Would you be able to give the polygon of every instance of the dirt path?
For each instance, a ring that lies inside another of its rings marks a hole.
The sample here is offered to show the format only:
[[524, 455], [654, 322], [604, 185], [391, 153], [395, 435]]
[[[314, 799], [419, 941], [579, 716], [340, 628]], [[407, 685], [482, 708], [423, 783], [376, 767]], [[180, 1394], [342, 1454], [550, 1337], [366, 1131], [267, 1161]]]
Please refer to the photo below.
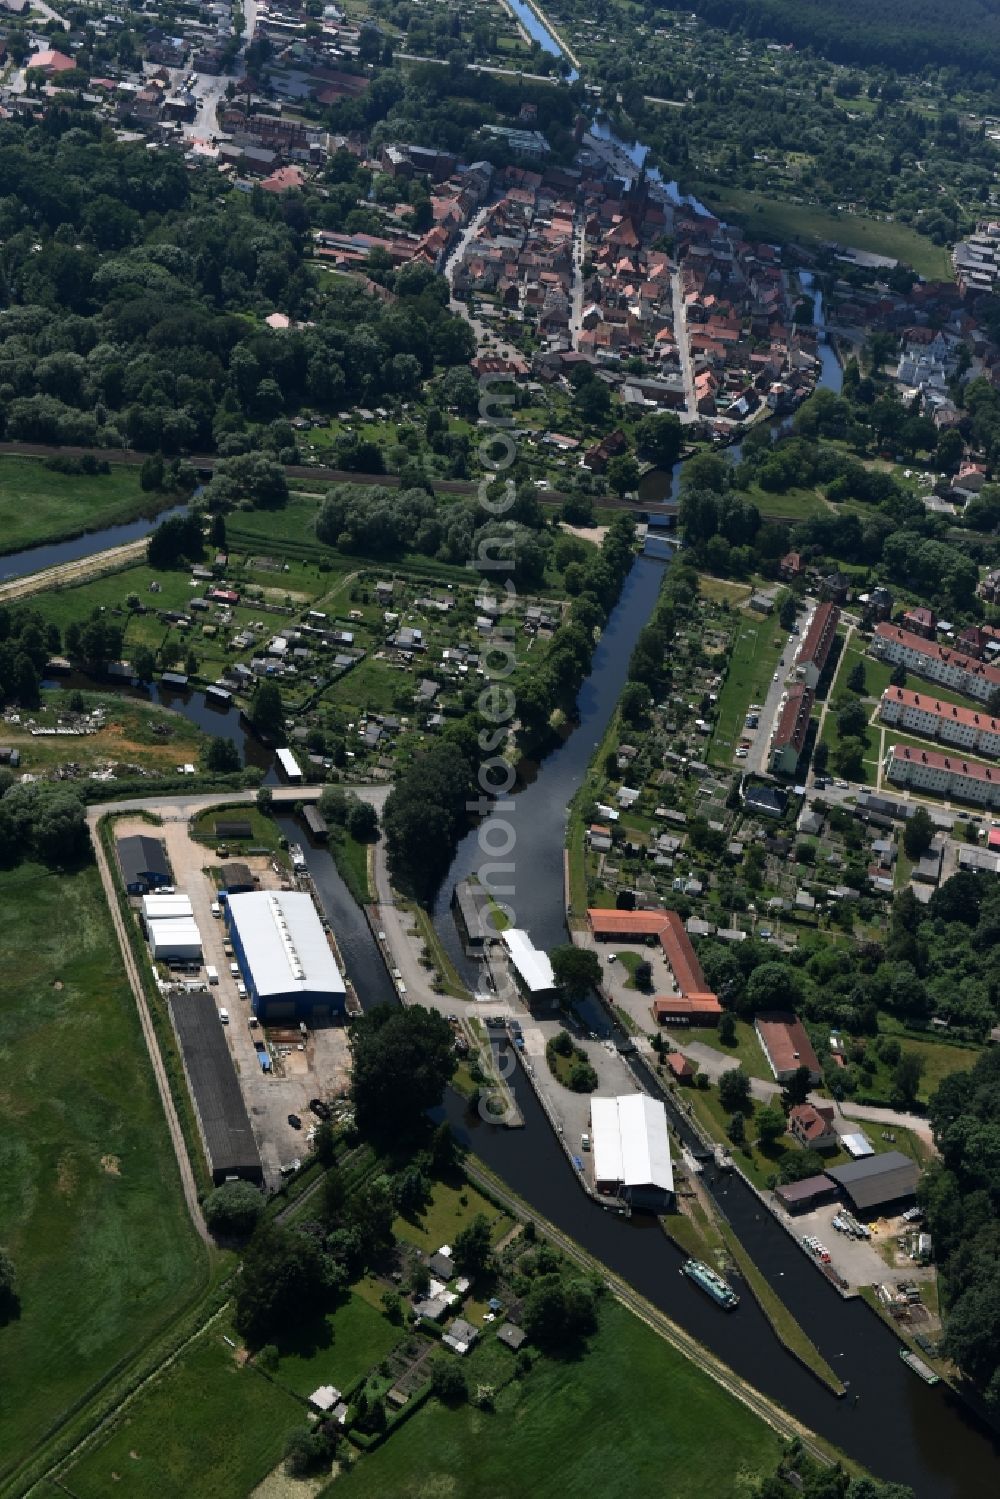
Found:
[[29, 596], [37, 592], [78, 584], [98, 575], [138, 561], [146, 554], [146, 538], [134, 541], [35, 573], [0, 584], [0, 601], [8, 601]]

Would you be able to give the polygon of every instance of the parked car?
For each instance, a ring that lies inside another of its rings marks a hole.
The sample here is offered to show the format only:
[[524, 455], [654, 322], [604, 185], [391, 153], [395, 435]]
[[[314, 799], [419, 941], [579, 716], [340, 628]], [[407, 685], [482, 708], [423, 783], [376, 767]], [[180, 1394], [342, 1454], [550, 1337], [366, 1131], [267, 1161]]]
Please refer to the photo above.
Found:
[[290, 1113], [287, 1117], [288, 1124], [295, 1130], [301, 1130], [302, 1126], [301, 1118], [297, 1114]]
[[228, 1025], [230, 1019], [228, 1010], [224, 1008], [220, 1008], [219, 1012], [219, 1018], [222, 1024]]
[[325, 1120], [332, 1117], [332, 1111], [329, 1105], [319, 1098], [314, 1098], [309, 1101], [309, 1109], [320, 1119]]
[[213, 917], [217, 919], [221, 918], [221, 906], [218, 901], [214, 901], [211, 906], [211, 913]]

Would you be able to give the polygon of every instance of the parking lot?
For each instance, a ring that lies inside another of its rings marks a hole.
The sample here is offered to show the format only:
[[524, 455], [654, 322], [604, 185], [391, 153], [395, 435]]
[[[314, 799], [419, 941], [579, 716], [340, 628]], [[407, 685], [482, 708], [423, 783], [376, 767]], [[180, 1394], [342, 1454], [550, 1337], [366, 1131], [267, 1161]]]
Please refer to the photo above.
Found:
[[934, 1270], [916, 1265], [896, 1249], [896, 1238], [908, 1228], [901, 1218], [878, 1219], [868, 1224], [871, 1235], [870, 1239], [858, 1238], [837, 1230], [832, 1220], [845, 1212], [843, 1204], [826, 1204], [808, 1213], [784, 1216], [798, 1240], [810, 1235], [818, 1239], [829, 1252], [832, 1268], [852, 1287], [895, 1283], [902, 1279], [918, 1281], [929, 1278]]
[[[209, 871], [222, 861], [213, 849], [190, 838], [187, 819], [178, 816], [155, 831], [165, 841], [178, 893], [188, 895], [202, 941], [203, 963], [198, 974], [189, 976], [189, 982], [206, 982], [216, 1013], [229, 1016], [224, 1026], [229, 1049], [259, 1150], [267, 1185], [272, 1188], [280, 1182], [282, 1171], [307, 1154], [309, 1133], [318, 1121], [308, 1108], [312, 1098], [328, 1101], [346, 1094], [350, 1077], [350, 1059], [346, 1026], [339, 1021], [327, 1022], [302, 1034], [298, 1029], [251, 1027], [250, 1001], [238, 993], [239, 978], [231, 972], [225, 921], [211, 912], [218, 892]], [[262, 890], [288, 884], [288, 875], [274, 867], [268, 856], [242, 856]], [[149, 824], [138, 819], [121, 818], [116, 825], [116, 836], [150, 832]], [[266, 1036], [272, 1071], [263, 1072], [254, 1040]], [[216, 968], [218, 983], [207, 985], [206, 966]], [[301, 1129], [289, 1124], [289, 1115], [301, 1119]]]

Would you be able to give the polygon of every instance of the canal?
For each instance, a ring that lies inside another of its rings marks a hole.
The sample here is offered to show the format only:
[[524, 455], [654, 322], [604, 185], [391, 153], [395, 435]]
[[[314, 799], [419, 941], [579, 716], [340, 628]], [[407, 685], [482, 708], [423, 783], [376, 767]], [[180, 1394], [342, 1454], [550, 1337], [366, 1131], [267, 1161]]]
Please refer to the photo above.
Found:
[[62, 541], [43, 544], [0, 556], [0, 582], [20, 578], [60, 565], [79, 560], [147, 536], [164, 520], [187, 512], [187, 503], [162, 509], [154, 514], [87, 533]]

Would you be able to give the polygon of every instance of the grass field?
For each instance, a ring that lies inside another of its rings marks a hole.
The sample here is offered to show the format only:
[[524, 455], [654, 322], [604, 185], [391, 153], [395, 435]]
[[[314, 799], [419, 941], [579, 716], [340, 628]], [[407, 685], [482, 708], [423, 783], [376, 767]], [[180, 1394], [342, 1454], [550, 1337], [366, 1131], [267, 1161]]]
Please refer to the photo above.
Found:
[[0, 1116], [0, 1219], [3, 1241], [15, 1261], [22, 1304], [20, 1317], [0, 1332], [0, 1471], [35, 1447], [62, 1412], [121, 1360], [138, 1349], [205, 1284], [208, 1266], [184, 1209], [177, 1172], [130, 990], [126, 983], [96, 869], [59, 877], [33, 864], [0, 873], [0, 970], [5, 975], [0, 995]]
[[251, 1367], [237, 1367], [233, 1350], [222, 1338], [231, 1331], [226, 1324], [215, 1323], [130, 1407], [127, 1415], [103, 1442], [89, 1450], [67, 1477], [68, 1489], [80, 1499], [104, 1499], [115, 1491], [135, 1499], [159, 1499], [186, 1493], [204, 1499], [244, 1499], [281, 1459], [286, 1433], [305, 1424], [305, 1409], [289, 1394]]
[[750, 1076], [770, 1082], [773, 1081], [773, 1074], [769, 1068], [755, 1030], [749, 1022], [741, 1019], [735, 1019], [736, 1037], [734, 1045], [725, 1045], [718, 1036], [713, 1037], [712, 1045], [723, 1054], [735, 1058]]
[[950, 280], [952, 276], [949, 252], [907, 226], [896, 222], [884, 222], [851, 213], [836, 214], [813, 205], [797, 204], [714, 183], [697, 185], [693, 191], [715, 212], [727, 219], [740, 220], [752, 234], [784, 241], [822, 242], [831, 241], [873, 253], [902, 260], [926, 279]]
[[782, 493], [773, 493], [762, 489], [756, 484], [747, 489], [748, 497], [766, 517], [784, 520], [802, 520], [819, 514], [828, 513], [829, 507], [815, 488], [792, 488]]
[[513, 1381], [498, 1394], [495, 1415], [467, 1407], [450, 1411], [432, 1399], [384, 1444], [324, 1491], [324, 1499], [423, 1499], [430, 1495], [488, 1495], [490, 1499], [544, 1499], [548, 1496], [601, 1495], [601, 1499], [630, 1499], [637, 1494], [669, 1493], [671, 1499], [733, 1494], [735, 1474], [761, 1475], [773, 1469], [781, 1449], [776, 1435], [619, 1304], [606, 1300], [601, 1309], [599, 1331], [583, 1359], [568, 1361], [542, 1360], [525, 1381]]
[[331, 1383], [341, 1390], [348, 1390], [368, 1370], [382, 1360], [404, 1336], [403, 1331], [360, 1295], [352, 1293], [347, 1301], [321, 1325], [321, 1335], [311, 1346], [283, 1352], [275, 1374], [277, 1381], [294, 1394], [306, 1397], [323, 1383]]
[[512, 1226], [512, 1220], [480, 1194], [471, 1184], [464, 1182], [458, 1188], [441, 1181], [434, 1181], [431, 1203], [414, 1219], [399, 1217], [394, 1222], [393, 1231], [397, 1238], [416, 1245], [426, 1252], [435, 1253], [442, 1245], [453, 1244], [456, 1233], [468, 1225], [477, 1214], [483, 1213], [491, 1223], [491, 1239], [497, 1243]]
[[46, 468], [43, 460], [5, 455], [0, 458], [0, 554], [97, 530], [176, 503], [176, 497], [151, 495], [140, 490], [139, 469], [115, 464], [107, 475], [64, 474]]
[[753, 621], [746, 619], [740, 622], [724, 684], [719, 698], [717, 723], [709, 746], [709, 759], [727, 764], [732, 763], [734, 750], [741, 736], [746, 711], [751, 702], [763, 702], [786, 639], [776, 620]]

